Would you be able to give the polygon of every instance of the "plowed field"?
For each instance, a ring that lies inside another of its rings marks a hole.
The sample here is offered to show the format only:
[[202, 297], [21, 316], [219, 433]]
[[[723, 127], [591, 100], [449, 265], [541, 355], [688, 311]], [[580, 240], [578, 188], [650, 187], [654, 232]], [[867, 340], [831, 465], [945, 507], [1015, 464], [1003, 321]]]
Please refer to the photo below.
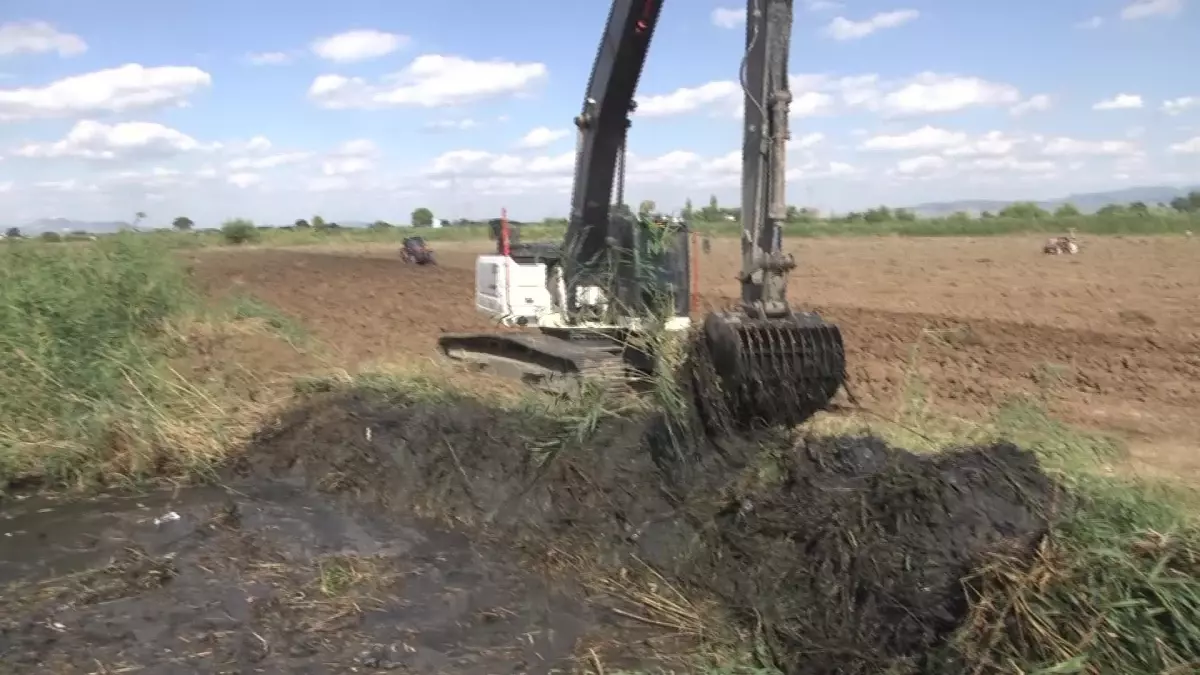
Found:
[[[923, 239], [875, 238], [808, 240], [790, 246], [800, 264], [789, 293], [794, 304], [814, 306], [843, 328], [848, 345], [852, 391], [867, 405], [884, 411], [900, 405], [915, 375], [934, 406], [969, 417], [985, 413], [1017, 391], [1045, 394], [1054, 413], [1069, 421], [1115, 432], [1127, 439], [1139, 466], [1159, 472], [1200, 475], [1200, 240], [1108, 238], [1086, 241], [1079, 256], [1044, 257], [1035, 238]], [[348, 249], [224, 249], [189, 254], [197, 276], [212, 294], [238, 291], [251, 294], [299, 319], [314, 335], [333, 347], [346, 364], [430, 357], [440, 332], [489, 329], [489, 322], [473, 310], [473, 260], [488, 244], [438, 244], [439, 267], [418, 267], [399, 262], [395, 246]], [[735, 242], [719, 240], [701, 260], [700, 305], [724, 305], [737, 295]]]

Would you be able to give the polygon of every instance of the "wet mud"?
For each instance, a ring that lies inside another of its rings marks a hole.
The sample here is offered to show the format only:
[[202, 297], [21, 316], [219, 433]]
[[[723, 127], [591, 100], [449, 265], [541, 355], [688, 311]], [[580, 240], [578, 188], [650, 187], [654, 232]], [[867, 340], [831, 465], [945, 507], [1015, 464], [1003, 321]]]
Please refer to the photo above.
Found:
[[64, 503], [32, 498], [0, 505], [0, 673], [331, 673], [364, 672], [437, 673], [568, 673], [579, 639], [602, 624], [570, 586], [552, 584], [522, 568], [512, 554], [426, 522], [391, 514], [385, 519], [343, 509], [301, 487], [264, 479], [220, 488], [109, 497]]
[[369, 391], [319, 393], [262, 432], [223, 476], [223, 486], [63, 505], [30, 499], [2, 504], [0, 543], [0, 672], [289, 673], [395, 672], [482, 673], [593, 672], [679, 663], [704, 640], [755, 637], [761, 658], [788, 674], [963, 673], [947, 642], [968, 611], [964, 578], [989, 553], [1028, 554], [1038, 544], [1059, 495], [1030, 454], [1006, 443], [920, 457], [870, 438], [727, 437], [717, 445], [655, 418], [602, 420], [586, 437], [553, 415], [496, 409], [468, 397], [421, 401]]
[[[789, 438], [777, 435], [711, 443], [677, 434], [672, 444], [660, 420], [614, 420], [600, 425], [586, 442], [552, 419], [493, 409], [471, 399], [418, 403], [361, 392], [320, 397], [260, 439], [239, 469], [243, 476], [282, 476], [336, 499], [384, 513], [418, 513], [475, 533], [479, 541], [501, 542], [531, 559], [572, 557], [577, 575], [594, 578], [626, 573], [636, 559], [680, 595], [715, 600], [715, 611], [748, 634], [757, 633], [773, 665], [788, 673], [953, 673], [963, 668], [945, 644], [968, 614], [964, 577], [990, 553], [1029, 554], [1036, 547], [1061, 496], [1031, 454], [1007, 444], [961, 449], [936, 456], [918, 456], [869, 438]], [[644, 617], [662, 604], [648, 601], [635, 612]]]

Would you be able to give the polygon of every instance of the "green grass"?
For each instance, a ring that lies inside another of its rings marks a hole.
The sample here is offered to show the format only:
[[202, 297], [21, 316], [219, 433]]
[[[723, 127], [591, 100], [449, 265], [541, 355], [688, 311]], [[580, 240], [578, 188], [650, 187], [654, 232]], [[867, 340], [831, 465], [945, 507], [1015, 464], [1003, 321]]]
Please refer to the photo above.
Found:
[[197, 388], [171, 367], [172, 357], [182, 355], [185, 340], [178, 330], [180, 321], [199, 312], [201, 306], [176, 258], [156, 239], [127, 234], [80, 246], [19, 243], [0, 247], [0, 488], [28, 481], [79, 485], [201, 470], [221, 454], [223, 410], [210, 393]]

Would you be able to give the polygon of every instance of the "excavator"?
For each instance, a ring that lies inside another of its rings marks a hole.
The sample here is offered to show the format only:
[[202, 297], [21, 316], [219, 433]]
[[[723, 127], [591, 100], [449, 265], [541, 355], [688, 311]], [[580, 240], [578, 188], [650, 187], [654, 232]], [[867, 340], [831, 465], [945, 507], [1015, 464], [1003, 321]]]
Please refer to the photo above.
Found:
[[794, 0], [747, 0], [745, 51], [738, 74], [744, 91], [740, 303], [728, 309], [709, 313], [697, 327], [691, 321], [691, 240], [688, 223], [635, 215], [624, 204], [626, 141], [636, 103], [634, 97], [664, 0], [613, 0], [580, 113], [574, 120], [578, 133], [570, 218], [563, 242], [519, 242], [503, 221], [494, 221], [497, 252], [476, 258], [476, 308], [507, 328], [490, 333], [442, 334], [438, 345], [444, 356], [509, 376], [542, 383], [616, 372], [651, 373], [665, 361], [654, 354], [667, 343], [650, 334], [684, 340], [695, 405], [706, 419], [720, 418], [741, 428], [799, 424], [826, 407], [845, 381], [844, 347], [840, 329], [813, 312], [794, 310], [787, 301], [787, 283], [796, 260], [782, 251], [782, 229], [787, 213], [785, 187], [789, 108], [788, 62]]

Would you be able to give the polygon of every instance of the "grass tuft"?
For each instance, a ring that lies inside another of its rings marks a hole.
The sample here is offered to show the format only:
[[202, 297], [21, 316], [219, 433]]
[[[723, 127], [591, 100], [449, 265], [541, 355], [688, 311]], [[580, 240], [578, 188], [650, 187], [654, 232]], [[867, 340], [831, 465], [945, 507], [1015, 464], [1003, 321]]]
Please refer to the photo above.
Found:
[[[26, 483], [78, 486], [127, 482], [162, 475], [182, 476], [204, 471], [222, 458], [232, 436], [241, 431], [234, 422], [238, 417], [216, 391], [196, 384], [175, 367], [186, 353], [188, 338], [204, 311], [181, 266], [160, 241], [131, 234], [76, 246], [21, 244], [0, 248], [0, 490]], [[243, 413], [249, 408], [244, 403], [236, 406]]]

